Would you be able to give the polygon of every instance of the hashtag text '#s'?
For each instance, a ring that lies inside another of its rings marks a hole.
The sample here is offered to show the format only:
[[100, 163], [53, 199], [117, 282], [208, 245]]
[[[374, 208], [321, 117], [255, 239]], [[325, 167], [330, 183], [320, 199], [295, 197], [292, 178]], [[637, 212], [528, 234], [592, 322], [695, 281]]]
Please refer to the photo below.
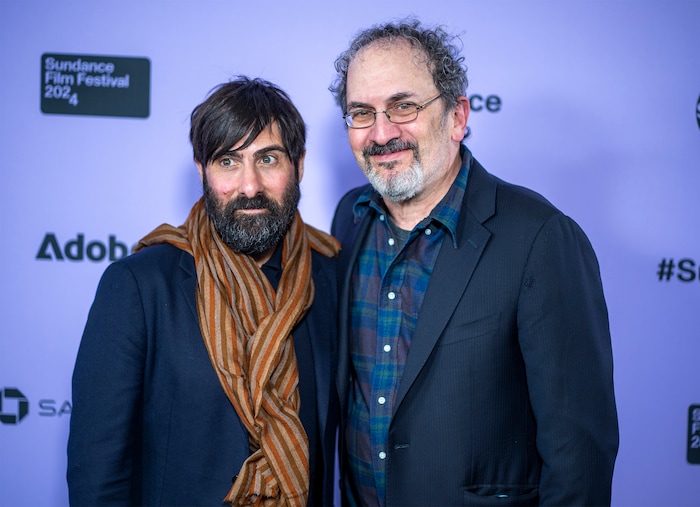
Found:
[[657, 274], [659, 281], [669, 281], [674, 274], [675, 264], [673, 259], [668, 259], [664, 258], [659, 264]]

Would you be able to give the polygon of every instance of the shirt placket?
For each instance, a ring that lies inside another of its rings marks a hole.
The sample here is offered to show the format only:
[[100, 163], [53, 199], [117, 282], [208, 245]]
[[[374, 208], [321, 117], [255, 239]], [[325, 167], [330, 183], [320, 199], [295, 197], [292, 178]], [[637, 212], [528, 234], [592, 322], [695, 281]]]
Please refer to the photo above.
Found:
[[380, 267], [383, 274], [377, 300], [377, 336], [375, 356], [376, 360], [372, 378], [369, 407], [371, 424], [370, 429], [370, 440], [376, 485], [379, 493], [380, 504], [384, 505], [387, 461], [388, 457], [387, 438], [399, 373], [396, 353], [402, 319], [402, 305], [400, 288], [405, 275], [405, 265], [397, 255], [398, 246], [386, 227], [380, 236], [385, 243], [384, 252], [390, 254], [384, 257], [385, 265]]

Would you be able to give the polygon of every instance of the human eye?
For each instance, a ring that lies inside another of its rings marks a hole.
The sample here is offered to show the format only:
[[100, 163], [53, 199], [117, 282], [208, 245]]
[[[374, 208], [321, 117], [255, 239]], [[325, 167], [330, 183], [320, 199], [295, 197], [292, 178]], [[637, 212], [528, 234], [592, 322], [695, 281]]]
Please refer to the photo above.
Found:
[[225, 168], [229, 168], [234, 166], [235, 162], [233, 158], [229, 156], [224, 156], [219, 159], [219, 164], [220, 166]]
[[266, 153], [261, 156], [260, 159], [261, 164], [268, 166], [276, 164], [279, 160], [277, 156], [271, 153]]
[[372, 111], [364, 109], [357, 109], [359, 110], [354, 110], [349, 113], [353, 120], [356, 121], [361, 121], [366, 120], [372, 116], [373, 115]]
[[407, 116], [412, 114], [416, 111], [417, 105], [411, 102], [403, 102], [392, 105], [389, 109], [394, 115], [403, 116]]

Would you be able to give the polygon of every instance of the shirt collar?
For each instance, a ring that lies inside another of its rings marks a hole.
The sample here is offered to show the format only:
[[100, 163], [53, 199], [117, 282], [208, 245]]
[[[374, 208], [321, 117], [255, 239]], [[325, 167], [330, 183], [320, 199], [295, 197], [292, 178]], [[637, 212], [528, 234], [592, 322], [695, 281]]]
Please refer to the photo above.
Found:
[[284, 238], [279, 241], [270, 259], [260, 267], [266, 277], [276, 291], [282, 272], [282, 253]]
[[[462, 159], [462, 165], [452, 185], [440, 202], [431, 212], [428, 217], [418, 224], [417, 228], [425, 228], [433, 221], [437, 222], [446, 228], [452, 239], [453, 245], [456, 249], [458, 245], [457, 227], [460, 212], [465, 194], [469, 171], [472, 161], [471, 152], [463, 145], [459, 148]], [[353, 211], [356, 223], [372, 208], [379, 214], [386, 214], [386, 208], [382, 197], [370, 186], [359, 195], [353, 206]]]

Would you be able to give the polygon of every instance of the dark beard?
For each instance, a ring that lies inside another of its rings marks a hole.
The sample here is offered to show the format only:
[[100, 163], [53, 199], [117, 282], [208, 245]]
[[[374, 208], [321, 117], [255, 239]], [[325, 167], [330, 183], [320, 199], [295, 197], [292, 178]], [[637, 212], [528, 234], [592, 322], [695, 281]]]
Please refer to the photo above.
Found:
[[[241, 196], [223, 205], [211, 190], [205, 176], [203, 180], [204, 199], [207, 213], [222, 241], [234, 251], [247, 255], [255, 256], [267, 252], [273, 248], [283, 239], [295, 217], [300, 197], [300, 189], [297, 181], [291, 181], [285, 190], [281, 205], [261, 193], [252, 198]], [[269, 211], [253, 215], [237, 214], [236, 211], [242, 209], [263, 209]]]

